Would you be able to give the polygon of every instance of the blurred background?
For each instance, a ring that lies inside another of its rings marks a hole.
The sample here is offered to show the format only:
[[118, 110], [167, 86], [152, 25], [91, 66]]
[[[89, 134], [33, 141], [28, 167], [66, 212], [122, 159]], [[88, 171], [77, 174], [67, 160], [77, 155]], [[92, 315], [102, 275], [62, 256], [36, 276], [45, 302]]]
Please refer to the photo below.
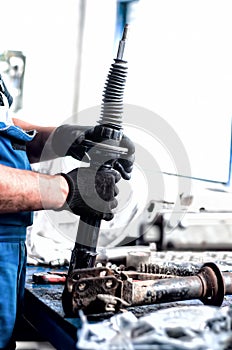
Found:
[[[143, 168], [137, 156], [135, 170], [129, 191], [137, 192], [128, 210], [120, 213], [122, 221], [128, 224], [135, 213], [145, 212], [145, 220], [153, 221], [154, 217], [147, 209], [152, 207], [149, 201], [164, 203], [164, 209], [173, 210], [173, 203], [187, 197], [191, 196], [191, 204], [188, 209], [195, 213], [203, 210], [218, 213], [223, 212], [226, 217], [226, 228], [231, 210], [231, 141], [232, 49], [230, 43], [232, 28], [230, 17], [232, 6], [230, 0], [193, 0], [163, 0], [52, 0], [46, 1], [11, 0], [1, 3], [2, 16], [1, 21], [3, 33], [0, 44], [0, 70], [14, 98], [12, 113], [17, 117], [36, 124], [57, 126], [66, 121], [78, 123], [78, 113], [92, 108], [101, 104], [103, 89], [110, 66], [117, 53], [117, 47], [125, 24], [129, 23], [129, 34], [124, 57], [128, 62], [128, 74], [124, 97], [125, 105], [138, 106], [137, 114], [130, 114], [130, 123], [135, 125], [127, 133], [154, 158], [160, 168], [165, 188], [160, 193], [152, 168]], [[170, 130], [174, 132], [189, 161], [191, 169], [184, 165], [180, 171], [177, 166], [178, 150], [176, 140], [170, 140]], [[179, 177], [191, 179], [191, 193], [184, 193], [179, 182]], [[154, 115], [159, 116], [168, 126], [167, 130], [161, 130], [164, 135], [159, 139], [160, 128]], [[89, 119], [93, 125], [98, 121], [98, 116], [94, 115]], [[39, 170], [53, 172], [53, 164]], [[151, 188], [158, 188], [154, 195]], [[153, 112], [145, 116], [145, 110]], [[132, 235], [137, 235], [132, 227]], [[147, 137], [150, 131], [151, 140]], [[149, 176], [150, 188], [147, 184]]]
[[[14, 97], [13, 111], [21, 118], [41, 125], [58, 125], [69, 118], [73, 122], [77, 122], [77, 112], [100, 104], [105, 80], [112, 60], [116, 55], [117, 45], [125, 24], [129, 22], [130, 30], [125, 55], [129, 68], [124, 98], [125, 103], [141, 106], [155, 112], [170, 125], [183, 143], [191, 162], [191, 176], [225, 184], [229, 184], [231, 137], [232, 51], [230, 43], [231, 23], [229, 15], [231, 10], [231, 1], [225, 0], [221, 3], [217, 0], [191, 1], [177, 0], [174, 5], [171, 0], [88, 0], [52, 0], [48, 1], [10, 0], [1, 4], [4, 15], [1, 21], [4, 34], [1, 38], [0, 49], [0, 71], [4, 76]], [[161, 170], [172, 173], [168, 162]]]

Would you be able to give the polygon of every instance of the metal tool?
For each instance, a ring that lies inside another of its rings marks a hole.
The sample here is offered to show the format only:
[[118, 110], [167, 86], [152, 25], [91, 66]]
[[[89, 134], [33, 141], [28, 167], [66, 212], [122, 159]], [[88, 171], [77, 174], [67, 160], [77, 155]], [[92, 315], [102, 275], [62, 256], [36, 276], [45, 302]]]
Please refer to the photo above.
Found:
[[[128, 29], [128, 25], [126, 25], [119, 44], [117, 56], [114, 62], [111, 66], [104, 89], [101, 110], [101, 116], [97, 126], [95, 126], [93, 136], [93, 141], [86, 140], [83, 144], [87, 149], [91, 149], [91, 156], [90, 165], [93, 169], [106, 168], [112, 167], [115, 160], [116, 160], [129, 151], [119, 146], [123, 135], [122, 121], [123, 105], [123, 95], [127, 72], [127, 62], [123, 60], [123, 55]], [[80, 217], [79, 225], [74, 248], [72, 251], [69, 268], [68, 275], [70, 275], [74, 269], [79, 269], [93, 267], [96, 259], [96, 250], [101, 222], [101, 218], [94, 218], [87, 215]], [[72, 310], [69, 292], [66, 285], [63, 295], [63, 307], [66, 314], [72, 314]]]
[[32, 279], [34, 283], [39, 284], [64, 284], [66, 281], [67, 272], [49, 271], [45, 272], [38, 272], [33, 274]]

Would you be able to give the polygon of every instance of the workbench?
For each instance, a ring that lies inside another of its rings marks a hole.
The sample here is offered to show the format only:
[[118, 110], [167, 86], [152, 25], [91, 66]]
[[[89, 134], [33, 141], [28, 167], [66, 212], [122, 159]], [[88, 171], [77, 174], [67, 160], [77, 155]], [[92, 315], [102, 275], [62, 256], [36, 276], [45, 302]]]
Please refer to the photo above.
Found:
[[63, 284], [36, 284], [32, 282], [32, 277], [33, 273], [49, 271], [50, 268], [30, 266], [27, 266], [27, 274], [24, 305], [24, 317], [38, 332], [45, 340], [50, 342], [56, 349], [61, 350], [70, 349], [68, 350], [76, 349], [77, 330], [80, 325], [79, 318], [66, 318], [63, 311], [61, 299], [64, 286]]
[[[63, 311], [61, 298], [64, 286], [63, 284], [36, 284], [32, 282], [32, 275], [36, 272], [45, 272], [49, 270], [51, 271], [51, 268], [28, 266], [27, 269], [27, 277], [25, 293], [25, 304], [24, 317], [37, 332], [42, 336], [44, 340], [50, 342], [57, 350], [69, 350], [76, 349], [77, 337], [77, 331], [81, 326], [80, 318], [66, 318]], [[137, 318], [147, 313], [153, 312], [160, 309], [169, 308], [173, 306], [194, 305], [204, 305], [198, 300], [176, 302], [163, 304], [147, 305], [127, 308], [127, 310], [133, 312]], [[231, 304], [231, 296], [226, 295], [222, 307]], [[89, 321], [98, 322], [100, 319], [102, 322], [102, 317], [97, 318], [92, 317]], [[113, 316], [114, 315], [109, 313], [107, 317]]]

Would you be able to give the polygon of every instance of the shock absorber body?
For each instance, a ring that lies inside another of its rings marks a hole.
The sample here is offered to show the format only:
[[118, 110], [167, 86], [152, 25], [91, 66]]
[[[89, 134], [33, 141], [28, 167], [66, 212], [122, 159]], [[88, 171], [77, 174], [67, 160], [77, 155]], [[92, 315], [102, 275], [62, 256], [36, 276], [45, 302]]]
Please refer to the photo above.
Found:
[[[127, 149], [120, 147], [120, 142], [123, 135], [122, 121], [123, 109], [123, 96], [127, 73], [127, 62], [123, 60], [123, 55], [128, 29], [127, 24], [124, 29], [123, 35], [120, 41], [117, 56], [110, 68], [103, 93], [103, 98], [101, 108], [101, 115], [97, 125], [95, 126], [92, 141], [88, 140], [84, 141], [84, 145], [91, 150], [91, 155], [90, 166], [95, 169], [112, 167], [114, 162], [123, 155], [127, 153]], [[80, 218], [75, 245], [72, 251], [67, 280], [74, 269], [79, 269], [93, 267], [96, 259], [96, 250], [101, 222], [101, 218], [92, 217], [85, 215]], [[66, 283], [62, 299], [65, 313], [70, 316], [72, 315], [71, 292], [68, 288]]]

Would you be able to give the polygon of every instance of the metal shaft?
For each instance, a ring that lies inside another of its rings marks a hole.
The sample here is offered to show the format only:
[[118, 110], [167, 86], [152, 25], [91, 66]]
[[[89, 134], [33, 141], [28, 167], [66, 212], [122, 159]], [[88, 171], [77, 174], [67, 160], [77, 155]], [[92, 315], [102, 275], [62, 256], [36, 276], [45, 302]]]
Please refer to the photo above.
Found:
[[74, 249], [73, 249], [70, 262], [68, 274], [72, 271], [78, 267], [79, 269], [93, 267], [95, 263], [96, 257], [96, 249], [99, 232], [101, 221], [99, 218], [81, 217], [79, 223], [77, 235], [78, 240], [75, 243]]
[[232, 294], [232, 273], [222, 273], [216, 264], [212, 263], [205, 263], [198, 274], [194, 276], [182, 277], [175, 277], [162, 279], [158, 279], [149, 283], [139, 282], [126, 282], [123, 295], [123, 299], [132, 305], [153, 304], [172, 302], [195, 299], [200, 299], [205, 304], [210, 305], [221, 306], [224, 299], [225, 294]]
[[123, 57], [125, 46], [126, 41], [128, 32], [128, 24], [126, 24], [124, 28], [123, 35], [122, 34], [122, 39], [120, 40], [117, 54], [117, 60], [123, 60]]

